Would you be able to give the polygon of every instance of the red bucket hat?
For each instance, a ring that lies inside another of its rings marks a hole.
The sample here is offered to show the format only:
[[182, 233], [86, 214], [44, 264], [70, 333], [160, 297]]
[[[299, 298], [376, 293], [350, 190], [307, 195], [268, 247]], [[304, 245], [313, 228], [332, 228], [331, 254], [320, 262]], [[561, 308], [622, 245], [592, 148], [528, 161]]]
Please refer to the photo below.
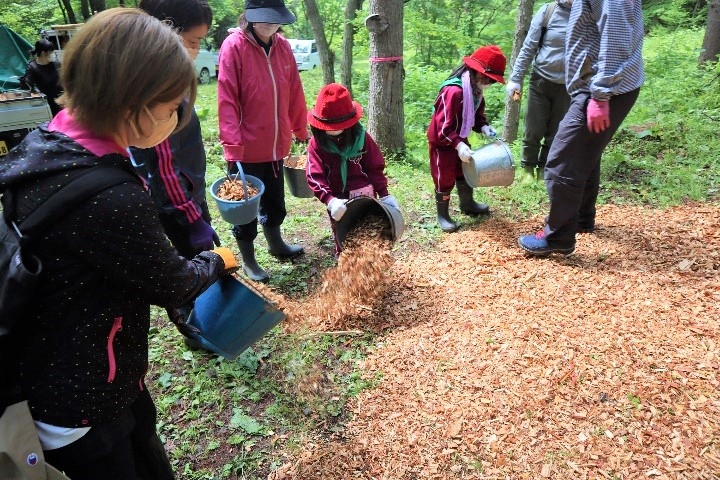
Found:
[[479, 48], [470, 56], [466, 56], [462, 59], [466, 65], [476, 71], [500, 83], [505, 83], [504, 72], [507, 60], [499, 47], [494, 44], [489, 46], [483, 46]]
[[358, 103], [353, 101], [347, 89], [343, 86], [337, 83], [333, 83], [325, 86], [319, 91], [315, 105], [307, 114], [308, 122], [314, 127], [326, 131], [347, 129], [356, 124], [360, 119], [362, 115], [362, 106]]

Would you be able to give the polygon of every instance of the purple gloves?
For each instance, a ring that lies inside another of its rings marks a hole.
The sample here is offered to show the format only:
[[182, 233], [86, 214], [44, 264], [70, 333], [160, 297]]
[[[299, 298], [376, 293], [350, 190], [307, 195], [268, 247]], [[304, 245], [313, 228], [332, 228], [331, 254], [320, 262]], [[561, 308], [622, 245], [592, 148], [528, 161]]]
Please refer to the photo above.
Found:
[[212, 250], [216, 246], [220, 246], [220, 240], [218, 235], [210, 225], [201, 218], [196, 221], [188, 225], [190, 243], [193, 248], [204, 251]]
[[591, 99], [588, 104], [586, 113], [588, 130], [595, 133], [600, 133], [610, 126], [610, 116], [609, 101], [598, 101], [594, 99]]

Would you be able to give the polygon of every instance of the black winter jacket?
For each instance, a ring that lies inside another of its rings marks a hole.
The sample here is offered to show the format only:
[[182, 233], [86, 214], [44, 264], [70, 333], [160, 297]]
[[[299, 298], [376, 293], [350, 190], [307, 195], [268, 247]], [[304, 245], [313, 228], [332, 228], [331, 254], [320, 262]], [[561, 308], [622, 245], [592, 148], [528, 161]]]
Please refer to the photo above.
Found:
[[[220, 256], [206, 251], [191, 260], [180, 257], [164, 235], [152, 200], [138, 179], [138, 183], [127, 183], [112, 187], [68, 212], [61, 212], [52, 227], [33, 243], [32, 248], [44, 264], [39, 286], [13, 334], [21, 384], [35, 420], [64, 427], [86, 427], [115, 419], [138, 396], [148, 365], [148, 335], [151, 304], [169, 308], [186, 305], [214, 281], [225, 266]], [[11, 189], [15, 205], [7, 205], [7, 196], [3, 196], [3, 209], [20, 221], [54, 191], [71, 179], [78, 169], [106, 163], [133, 172], [129, 159], [119, 152], [98, 157], [60, 132], [51, 132], [44, 126], [32, 132], [0, 162], [0, 191]]]

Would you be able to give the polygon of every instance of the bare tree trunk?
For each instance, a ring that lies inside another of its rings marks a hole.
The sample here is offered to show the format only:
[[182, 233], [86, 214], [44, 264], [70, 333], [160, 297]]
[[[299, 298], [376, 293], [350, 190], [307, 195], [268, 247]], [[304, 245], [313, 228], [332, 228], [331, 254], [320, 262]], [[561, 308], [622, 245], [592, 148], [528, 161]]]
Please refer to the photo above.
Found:
[[58, 0], [58, 3], [63, 14], [64, 22], [73, 24], [78, 23], [70, 0]]
[[86, 21], [90, 18], [91, 14], [89, 0], [81, 0], [81, 14], [84, 20]]
[[103, 11], [107, 8], [105, 0], [90, 0], [90, 2], [93, 14]]
[[343, 55], [341, 63], [341, 81], [352, 95], [352, 77], [353, 55], [354, 38], [355, 30], [353, 22], [356, 17], [356, 13], [362, 6], [362, 0], [348, 0], [345, 12], [345, 21], [342, 50], [343, 48]]
[[699, 63], [718, 60], [720, 52], [720, 0], [714, 0], [709, 4], [706, 30], [702, 46], [702, 50], [699, 57]]
[[[533, 16], [534, 0], [519, 0], [519, 3], [516, 18], [516, 26], [514, 34], [513, 48], [510, 59], [509, 68], [511, 69], [518, 55], [528, 31]], [[510, 144], [516, 140], [518, 131], [520, 110], [520, 101], [513, 100], [512, 98], [506, 98], [505, 120], [503, 130], [503, 139]]]
[[307, 19], [313, 31], [322, 65], [323, 77], [324, 84], [333, 83], [335, 78], [334, 67], [334, 54], [330, 49], [324, 30], [323, 20], [320, 15], [316, 0], [303, 0], [306, 11]]
[[364, 22], [370, 33], [370, 61], [368, 130], [383, 151], [403, 152], [405, 145], [404, 130], [403, 85], [404, 70], [402, 61], [403, 47], [403, 0], [370, 0], [369, 15]]

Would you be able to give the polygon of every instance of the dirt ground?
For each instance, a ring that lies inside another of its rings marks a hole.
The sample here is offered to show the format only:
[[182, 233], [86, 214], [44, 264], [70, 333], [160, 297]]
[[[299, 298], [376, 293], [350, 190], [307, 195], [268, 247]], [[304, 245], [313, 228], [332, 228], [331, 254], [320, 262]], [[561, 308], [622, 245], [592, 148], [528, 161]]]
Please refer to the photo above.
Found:
[[371, 330], [383, 333], [380, 343], [363, 365], [367, 377], [382, 375], [377, 387], [363, 392], [348, 406], [354, 418], [334, 437], [307, 438], [301, 453], [286, 458], [284, 463], [269, 479], [633, 479], [720, 479], [720, 396], [718, 392], [720, 293], [720, 206], [702, 204], [662, 210], [623, 206], [600, 206], [597, 233], [580, 235], [572, 257], [527, 258], [516, 245], [517, 236], [538, 228], [541, 218], [517, 224], [496, 216], [471, 228], [445, 235], [436, 248], [397, 259], [388, 272], [388, 287], [381, 298], [369, 305], [357, 305], [357, 313], [339, 322], [315, 318], [310, 326], [319, 330]]

